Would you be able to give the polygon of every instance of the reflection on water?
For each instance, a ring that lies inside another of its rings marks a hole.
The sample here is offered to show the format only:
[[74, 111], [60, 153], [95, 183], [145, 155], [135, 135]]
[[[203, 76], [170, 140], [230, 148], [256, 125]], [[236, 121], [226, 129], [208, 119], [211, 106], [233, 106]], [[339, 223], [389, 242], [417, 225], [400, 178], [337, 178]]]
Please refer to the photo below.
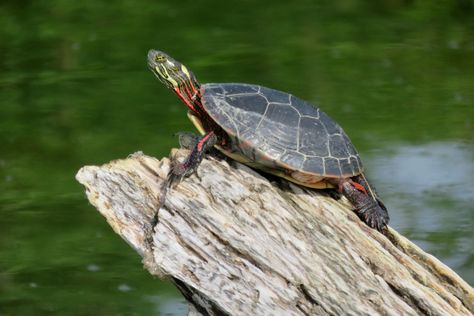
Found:
[[454, 199], [462, 201], [474, 201], [474, 187], [467, 185], [473, 182], [472, 175], [474, 175], [474, 148], [469, 148], [465, 145], [453, 143], [428, 143], [428, 144], [397, 146], [394, 147], [395, 154], [390, 157], [377, 157], [375, 160], [376, 165], [380, 168], [383, 160], [384, 169], [384, 174], [390, 178], [390, 182], [396, 187], [396, 191], [411, 194], [414, 198], [419, 198], [428, 193], [433, 192], [442, 192], [450, 196]]
[[183, 298], [168, 298], [164, 299], [158, 296], [151, 296], [146, 298], [150, 303], [155, 304], [154, 310], [156, 315], [171, 316], [184, 316], [188, 314], [188, 308], [186, 303]]
[[450, 266], [464, 278], [472, 281], [474, 277], [474, 272], [471, 265], [474, 248], [473, 218], [474, 214], [474, 149], [471, 144], [444, 142], [437, 142], [428, 144], [391, 146], [392, 152], [385, 156], [378, 156], [370, 161], [371, 172], [377, 180], [377, 186], [383, 194], [383, 199], [389, 207], [391, 218], [391, 225], [412, 239], [426, 251], [433, 254]]

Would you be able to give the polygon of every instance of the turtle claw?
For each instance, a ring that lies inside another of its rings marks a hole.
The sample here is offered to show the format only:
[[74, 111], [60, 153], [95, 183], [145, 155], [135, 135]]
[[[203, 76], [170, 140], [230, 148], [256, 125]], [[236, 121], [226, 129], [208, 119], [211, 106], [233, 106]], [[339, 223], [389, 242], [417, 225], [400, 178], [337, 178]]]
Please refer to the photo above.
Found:
[[375, 204], [359, 210], [356, 210], [357, 214], [361, 220], [365, 222], [368, 226], [377, 230], [380, 232], [385, 232], [386, 228], [389, 221], [389, 216], [387, 210]]
[[180, 180], [184, 177], [185, 177], [193, 173], [194, 169], [195, 168], [189, 167], [188, 167], [186, 163], [176, 163], [171, 167], [171, 171], [170, 172], [176, 177], [180, 178]]

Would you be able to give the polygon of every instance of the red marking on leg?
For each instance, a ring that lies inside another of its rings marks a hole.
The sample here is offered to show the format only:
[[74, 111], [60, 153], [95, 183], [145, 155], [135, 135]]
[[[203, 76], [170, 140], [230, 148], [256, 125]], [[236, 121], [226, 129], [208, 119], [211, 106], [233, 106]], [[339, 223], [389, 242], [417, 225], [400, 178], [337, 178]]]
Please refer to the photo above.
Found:
[[209, 133], [206, 135], [198, 142], [197, 147], [198, 151], [200, 152], [202, 149], [202, 147], [204, 144], [209, 138], [213, 133]]
[[358, 190], [366, 194], [368, 194], [365, 188], [360, 184], [350, 179], [349, 182]]

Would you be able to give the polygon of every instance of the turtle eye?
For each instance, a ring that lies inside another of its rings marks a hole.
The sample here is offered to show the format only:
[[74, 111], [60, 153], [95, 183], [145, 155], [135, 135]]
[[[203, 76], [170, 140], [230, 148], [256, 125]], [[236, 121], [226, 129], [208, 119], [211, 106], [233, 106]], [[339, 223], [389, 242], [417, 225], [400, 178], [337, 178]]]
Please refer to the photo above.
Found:
[[155, 57], [155, 62], [162, 63], [166, 61], [166, 57], [160, 54], [157, 54]]

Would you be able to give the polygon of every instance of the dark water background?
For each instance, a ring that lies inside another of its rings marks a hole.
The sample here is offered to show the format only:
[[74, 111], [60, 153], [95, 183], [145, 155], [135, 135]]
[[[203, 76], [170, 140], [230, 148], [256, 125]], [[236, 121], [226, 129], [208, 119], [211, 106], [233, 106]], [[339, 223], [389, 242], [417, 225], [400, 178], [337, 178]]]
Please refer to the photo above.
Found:
[[84, 164], [101, 164], [140, 150], [158, 157], [165, 156], [178, 141], [172, 136], [175, 131], [194, 129], [185, 114], [185, 107], [147, 71], [145, 58], [148, 48], [162, 49], [186, 64], [202, 82], [243, 82], [256, 83], [287, 91], [319, 105], [343, 126], [360, 152], [369, 175], [390, 210], [393, 227], [450, 266], [472, 285], [474, 277], [474, 2], [469, 0], [447, 1], [365, 1], [347, 0], [319, 5], [312, 1], [125, 1], [22, 1], [0, 1], [0, 315], [184, 315], [186, 311], [179, 293], [169, 283], [156, 281], [143, 270], [138, 255], [113, 233], [102, 217], [86, 201], [82, 188], [74, 180], [75, 172]]

